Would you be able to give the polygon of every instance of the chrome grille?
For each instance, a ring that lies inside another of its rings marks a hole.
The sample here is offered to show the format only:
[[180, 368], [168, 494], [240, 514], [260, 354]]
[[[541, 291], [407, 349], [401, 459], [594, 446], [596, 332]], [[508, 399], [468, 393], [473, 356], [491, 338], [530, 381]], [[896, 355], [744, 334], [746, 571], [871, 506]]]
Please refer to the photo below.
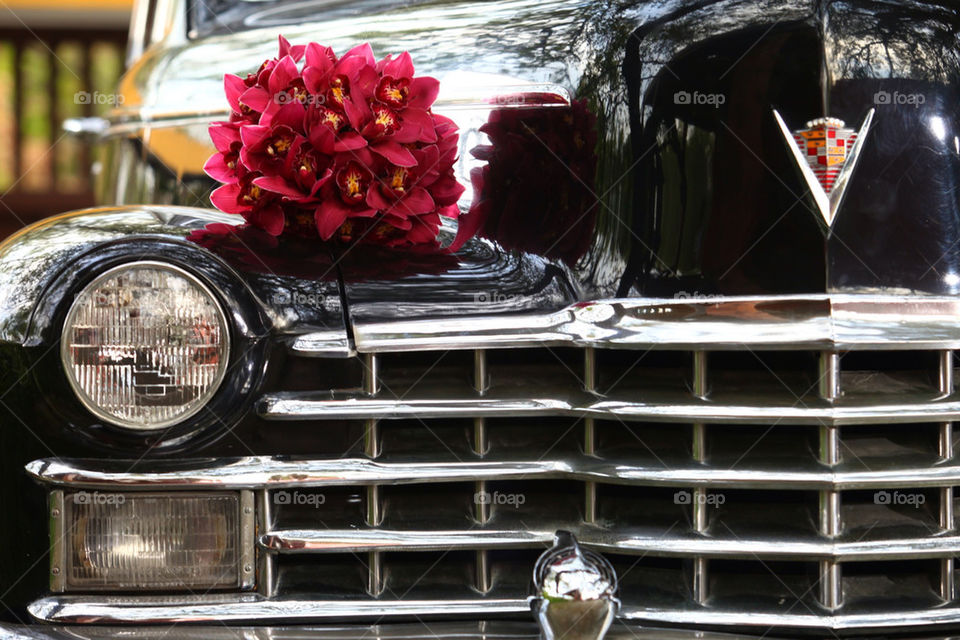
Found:
[[[953, 512], [960, 467], [954, 456], [952, 425], [960, 406], [954, 387], [954, 351], [935, 348], [922, 332], [912, 341], [881, 338], [831, 349], [817, 335], [784, 344], [750, 339], [693, 349], [680, 343], [583, 344], [554, 337], [503, 342], [504, 338], [432, 342], [414, 336], [389, 342], [359, 333], [358, 349], [379, 345], [381, 351], [356, 354], [366, 375], [359, 389], [278, 392], [263, 397], [260, 412], [281, 429], [322, 429], [333, 421], [363, 426], [356, 444], [342, 459], [248, 458], [168, 472], [129, 472], [52, 460], [33, 463], [29, 471], [46, 483], [95, 487], [167, 488], [178, 484], [257, 489], [260, 553], [257, 593], [190, 602], [191, 619], [278, 620], [410, 615], [499, 615], [526, 612], [531, 568], [558, 528], [572, 530], [584, 545], [607, 555], [621, 576], [622, 617], [646, 622], [702, 626], [735, 625], [866, 630], [960, 622], [954, 559], [960, 548]], [[37, 602], [30, 610], [46, 620], [76, 620], [96, 605], [110, 620], [163, 619], [168, 607], [152, 602], [112, 608], [96, 597], [66, 596]], [[303, 340], [293, 353], [306, 354]]]

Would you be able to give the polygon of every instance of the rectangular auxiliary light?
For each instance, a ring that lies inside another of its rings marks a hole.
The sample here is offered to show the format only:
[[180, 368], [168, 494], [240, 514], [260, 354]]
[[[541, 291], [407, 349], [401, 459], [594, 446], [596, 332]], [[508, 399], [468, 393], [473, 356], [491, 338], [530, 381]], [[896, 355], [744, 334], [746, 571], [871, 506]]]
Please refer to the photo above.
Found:
[[234, 590], [249, 588], [255, 583], [253, 492], [184, 492], [150, 493], [89, 491], [66, 492], [54, 490], [50, 497], [51, 541], [51, 590], [55, 592], [157, 590], [169, 591]]

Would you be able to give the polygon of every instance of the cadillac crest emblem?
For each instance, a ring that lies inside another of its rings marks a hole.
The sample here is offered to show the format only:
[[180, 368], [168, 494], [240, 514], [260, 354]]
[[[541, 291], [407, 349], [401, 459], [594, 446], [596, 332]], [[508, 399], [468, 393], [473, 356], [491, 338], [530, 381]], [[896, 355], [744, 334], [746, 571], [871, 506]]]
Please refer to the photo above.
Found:
[[791, 131], [777, 111], [772, 111], [787, 144], [810, 191], [827, 231], [831, 229], [842, 201], [845, 191], [855, 167], [875, 111], [871, 108], [858, 132], [846, 126], [844, 121], [834, 118], [819, 118], [806, 123], [805, 128]]

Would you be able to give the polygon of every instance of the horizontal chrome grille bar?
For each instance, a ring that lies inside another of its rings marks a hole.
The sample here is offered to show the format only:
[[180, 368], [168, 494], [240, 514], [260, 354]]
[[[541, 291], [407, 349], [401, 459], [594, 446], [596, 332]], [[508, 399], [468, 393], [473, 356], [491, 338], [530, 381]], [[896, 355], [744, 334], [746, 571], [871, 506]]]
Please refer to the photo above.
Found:
[[562, 397], [517, 398], [501, 394], [495, 388], [482, 397], [418, 397], [416, 393], [403, 395], [402, 399], [370, 398], [358, 393], [350, 397], [331, 399], [328, 392], [284, 392], [266, 395], [261, 400], [259, 411], [263, 418], [274, 420], [444, 419], [483, 417], [493, 418], [504, 417], [564, 416], [633, 421], [758, 424], [809, 425], [849, 425], [879, 423], [942, 422], [960, 419], [960, 400], [953, 396], [944, 398], [933, 395], [913, 398], [893, 397], [850, 398], [834, 402], [814, 401], [802, 404], [793, 396], [782, 394], [745, 404], [742, 395], [728, 403], [718, 394], [709, 401], [666, 394], [658, 398], [653, 393], [630, 400], [610, 398], [598, 399], [587, 394]]
[[802, 296], [725, 297], [700, 301], [684, 299], [617, 299], [578, 304], [553, 313], [421, 320], [383, 323], [359, 323], [353, 328], [357, 351], [363, 352], [385, 352], [434, 350], [575, 346], [626, 349], [702, 349], [718, 350], [767, 349], [847, 350], [866, 349], [960, 349], [960, 299], [939, 297], [838, 295], [831, 294]]
[[[526, 599], [402, 600], [343, 601], [339, 600], [267, 600], [255, 597], [244, 598], [204, 596], [188, 599], [132, 597], [61, 596], [41, 599], [30, 605], [29, 612], [39, 620], [55, 623], [92, 623], [101, 624], [287, 622], [294, 623], [311, 620], [334, 619], [346, 620], [373, 617], [391, 618], [434, 615], [484, 616], [510, 614], [528, 614], [529, 606]], [[915, 610], [890, 608], [883, 611], [860, 612], [855, 609], [843, 608], [832, 614], [824, 614], [802, 607], [782, 611], [742, 610], [726, 610], [716, 607], [702, 607], [691, 604], [685, 608], [623, 607], [620, 619], [647, 623], [740, 626], [755, 629], [779, 627], [849, 629], [861, 630], [920, 627], [955, 621], [960, 612], [960, 606], [953, 604], [937, 608]]]
[[89, 466], [83, 460], [45, 459], [31, 462], [26, 467], [28, 474], [42, 482], [63, 487], [118, 490], [151, 489], [219, 489], [316, 487], [371, 484], [405, 484], [439, 482], [469, 482], [485, 479], [568, 479], [633, 485], [674, 487], [705, 486], [720, 488], [817, 490], [827, 488], [841, 490], [936, 487], [960, 485], [960, 462], [911, 466], [871, 461], [869, 469], [856, 460], [831, 467], [811, 464], [806, 468], [752, 468], [745, 462], [733, 468], [703, 464], [657, 462], [649, 465], [591, 458], [520, 461], [501, 460], [430, 462], [376, 462], [363, 458], [291, 461], [269, 457], [246, 457], [212, 462], [204, 461], [191, 468], [181, 464], [171, 467], [155, 462], [149, 471], [130, 471], [133, 462], [114, 461], [115, 467]]
[[438, 614], [452, 616], [481, 616], [530, 612], [526, 599], [424, 600], [322, 600], [268, 599], [258, 596], [200, 596], [182, 599], [167, 597], [132, 596], [126, 597], [62, 596], [45, 598], [32, 603], [27, 609], [36, 619], [49, 622], [101, 624], [128, 623], [148, 624], [168, 623], [295, 622], [314, 620], [433, 616]]
[[[896, 556], [898, 560], [937, 557], [960, 553], [960, 536], [948, 536], [878, 540], [862, 540], [857, 537], [849, 540], [810, 536], [810, 540], [753, 538], [726, 538], [660, 530], [631, 535], [629, 531], [610, 532], [582, 530], [577, 532], [578, 541], [598, 552], [636, 555], [785, 560], [833, 559], [845, 562], [883, 560]], [[349, 553], [365, 551], [408, 551], [510, 548], [544, 548], [550, 546], [557, 528], [569, 528], [569, 523], [559, 523], [554, 527], [538, 531], [526, 530], [409, 531], [379, 530], [296, 530], [267, 532], [259, 541], [264, 548], [275, 551], [293, 553]]]

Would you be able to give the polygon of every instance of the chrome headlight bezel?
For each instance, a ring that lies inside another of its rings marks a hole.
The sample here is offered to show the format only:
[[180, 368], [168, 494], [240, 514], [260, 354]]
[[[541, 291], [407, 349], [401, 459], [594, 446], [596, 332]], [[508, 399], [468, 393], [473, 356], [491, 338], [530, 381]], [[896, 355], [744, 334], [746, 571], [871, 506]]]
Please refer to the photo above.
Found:
[[[226, 377], [232, 351], [231, 336], [231, 324], [219, 296], [201, 279], [186, 269], [174, 264], [158, 260], [138, 260], [114, 265], [98, 275], [78, 289], [64, 317], [60, 335], [60, 366], [77, 400], [90, 414], [107, 424], [129, 433], [152, 433], [185, 423], [198, 414], [217, 396]], [[221, 329], [222, 343], [222, 363], [208, 389], [188, 410], [170, 419], [145, 425], [122, 420], [99, 406], [82, 387], [71, 370], [69, 334], [81, 303], [85, 297], [106, 281], [122, 272], [142, 268], [165, 271], [185, 280], [211, 302]]]

